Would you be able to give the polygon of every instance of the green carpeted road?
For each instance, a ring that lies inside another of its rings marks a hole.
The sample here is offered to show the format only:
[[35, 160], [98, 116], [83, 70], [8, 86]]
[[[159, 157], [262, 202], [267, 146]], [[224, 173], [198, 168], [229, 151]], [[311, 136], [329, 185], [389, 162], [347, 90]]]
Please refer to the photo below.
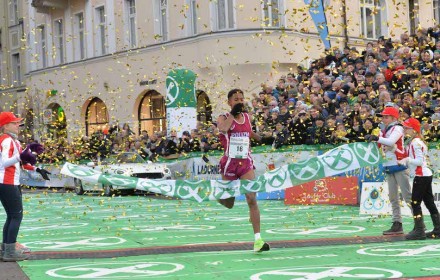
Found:
[[[384, 243], [380, 233], [389, 227], [390, 218], [375, 218], [358, 215], [358, 208], [350, 206], [285, 206], [283, 201], [259, 201], [262, 219], [262, 234], [265, 240], [273, 243], [273, 250], [258, 255], [251, 251], [253, 236], [245, 202], [238, 202], [231, 211], [214, 202], [198, 204], [193, 202], [163, 199], [152, 196], [130, 196], [109, 198], [97, 196], [78, 196], [68, 193], [25, 193], [25, 216], [18, 240], [33, 249], [32, 260], [18, 263], [30, 279], [343, 279], [376, 279], [440, 275], [440, 240], [432, 240], [412, 242], [402, 241], [400, 236]], [[404, 224], [406, 230], [413, 228], [409, 216]], [[0, 213], [0, 220], [4, 220], [4, 213]], [[376, 235], [378, 239], [368, 239]], [[426, 225], [431, 229], [431, 222]]]

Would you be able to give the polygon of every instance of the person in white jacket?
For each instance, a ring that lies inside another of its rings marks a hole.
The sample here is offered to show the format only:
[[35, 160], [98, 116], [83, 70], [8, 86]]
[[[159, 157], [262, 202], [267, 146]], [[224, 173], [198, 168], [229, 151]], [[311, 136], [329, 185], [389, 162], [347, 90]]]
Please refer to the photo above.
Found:
[[398, 121], [399, 115], [398, 109], [391, 107], [385, 107], [382, 113], [382, 122], [386, 127], [381, 131], [379, 136], [371, 135], [366, 135], [365, 137], [366, 141], [370, 142], [375, 141], [385, 154], [387, 161], [383, 163], [384, 171], [386, 174], [389, 192], [389, 198], [392, 208], [392, 224], [391, 228], [383, 232], [384, 235], [404, 234], [402, 223], [400, 200], [399, 193], [399, 186], [405, 203], [411, 208], [411, 188], [408, 175], [405, 171], [406, 167], [398, 165], [398, 161], [406, 157], [404, 146], [404, 130], [402, 126]]
[[17, 242], [18, 235], [23, 216], [23, 206], [20, 182], [20, 174], [22, 169], [39, 172], [43, 178], [49, 180], [48, 176], [49, 172], [41, 168], [37, 168], [35, 165], [37, 161], [36, 155], [41, 154], [44, 150], [42, 145], [37, 143], [29, 144], [23, 151], [21, 144], [18, 140], [19, 128], [23, 118], [18, 118], [11, 112], [0, 112], [0, 201], [6, 213], [6, 219], [3, 228], [3, 234], [1, 246], [1, 254], [0, 258], [5, 262], [13, 262], [23, 260], [29, 258], [29, 248], [25, 247]]
[[[409, 144], [405, 147], [408, 157], [407, 157], [398, 161], [399, 164], [408, 167], [410, 175], [413, 179], [412, 201], [411, 203], [415, 225], [413, 231], [406, 235], [406, 240], [422, 240], [427, 238], [440, 238], [440, 221], [439, 212], [435, 204], [432, 187], [433, 173], [428, 167], [427, 159], [428, 151], [427, 145], [423, 142], [421, 134], [421, 126], [419, 121], [414, 118], [408, 118], [403, 124], [405, 131], [405, 135], [409, 140]], [[429, 210], [434, 227], [434, 230], [426, 234], [424, 230], [424, 225], [421, 205], [422, 201]]]

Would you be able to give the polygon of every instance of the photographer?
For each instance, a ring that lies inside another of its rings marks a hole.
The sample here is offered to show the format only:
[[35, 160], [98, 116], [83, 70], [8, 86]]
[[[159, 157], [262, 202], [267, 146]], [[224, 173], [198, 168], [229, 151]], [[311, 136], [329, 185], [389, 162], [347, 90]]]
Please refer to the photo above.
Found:
[[188, 131], [184, 131], [182, 134], [182, 137], [181, 137], [178, 145], [177, 146], [180, 153], [185, 152], [183, 153], [187, 153], [191, 152], [192, 148], [191, 147], [191, 136], [189, 132]]
[[273, 132], [274, 141], [273, 142], [272, 147], [276, 149], [277, 149], [286, 144], [287, 137], [288, 133], [283, 124], [281, 123], [277, 123]]
[[172, 130], [170, 136], [170, 137], [165, 138], [163, 137], [156, 149], [156, 153], [166, 159], [174, 159], [179, 157], [179, 152], [177, 146], [178, 139], [177, 138], [177, 132]]
[[305, 110], [302, 110], [298, 112], [298, 113], [292, 120], [288, 125], [288, 131], [289, 135], [287, 140], [289, 144], [298, 145], [305, 144], [307, 139], [307, 130], [311, 125], [310, 117]]

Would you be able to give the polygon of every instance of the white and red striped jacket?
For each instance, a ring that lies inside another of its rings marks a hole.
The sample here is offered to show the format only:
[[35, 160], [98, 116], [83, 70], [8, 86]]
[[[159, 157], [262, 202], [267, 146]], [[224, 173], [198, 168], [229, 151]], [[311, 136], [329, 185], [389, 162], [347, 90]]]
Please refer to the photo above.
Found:
[[[19, 141], [7, 134], [0, 135], [0, 147], [1, 151], [0, 164], [0, 183], [5, 184], [14, 185], [18, 185], [21, 183], [19, 181], [21, 168], [20, 165], [20, 154], [22, 150], [21, 146]], [[37, 168], [29, 164], [25, 164], [21, 166], [27, 170], [34, 170]]]
[[428, 168], [427, 159], [428, 149], [426, 145], [420, 138], [417, 137], [412, 139], [410, 143], [406, 148], [408, 155], [408, 160], [407, 165], [409, 169], [410, 175], [411, 177], [418, 176], [432, 176], [432, 171]]
[[378, 142], [379, 146], [384, 150], [387, 161], [383, 163], [383, 166], [389, 166], [398, 165], [397, 161], [407, 157], [406, 152], [404, 148], [404, 130], [402, 126], [395, 123], [388, 125], [385, 131], [381, 131], [380, 136]]

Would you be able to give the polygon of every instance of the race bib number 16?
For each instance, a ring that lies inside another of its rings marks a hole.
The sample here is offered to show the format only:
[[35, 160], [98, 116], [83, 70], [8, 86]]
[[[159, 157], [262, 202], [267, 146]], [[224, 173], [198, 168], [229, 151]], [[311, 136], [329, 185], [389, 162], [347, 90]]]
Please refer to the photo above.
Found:
[[229, 155], [227, 155], [231, 158], [238, 158], [242, 159], [248, 157], [249, 149], [249, 143], [250, 145], [249, 137], [232, 137], [230, 138], [229, 151]]

